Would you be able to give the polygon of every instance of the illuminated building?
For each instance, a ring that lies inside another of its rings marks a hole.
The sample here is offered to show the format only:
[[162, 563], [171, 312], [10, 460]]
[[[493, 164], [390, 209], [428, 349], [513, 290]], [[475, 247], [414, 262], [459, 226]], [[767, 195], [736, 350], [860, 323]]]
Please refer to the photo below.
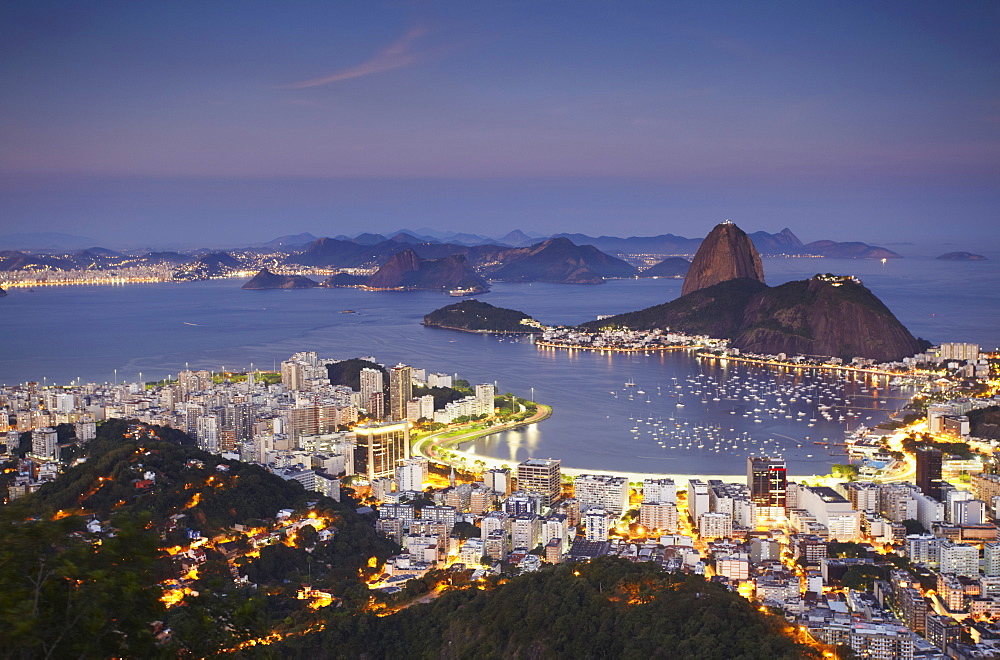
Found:
[[584, 513], [586, 532], [585, 536], [587, 541], [607, 541], [609, 529], [609, 517], [608, 512], [599, 507], [592, 507]]
[[664, 503], [643, 502], [640, 506], [640, 513], [639, 520], [640, 524], [648, 530], [655, 530], [668, 533], [676, 533], [678, 525], [678, 515], [676, 505], [668, 502]]
[[412, 398], [412, 368], [406, 365], [401, 364], [389, 369], [389, 415], [391, 420], [396, 422], [404, 420], [406, 416], [406, 405]]
[[987, 576], [1000, 576], [1000, 542], [994, 542], [984, 544], [983, 563], [983, 573]]
[[621, 516], [628, 507], [629, 485], [626, 478], [607, 475], [584, 474], [576, 477], [574, 481], [574, 490], [576, 499], [579, 500], [581, 508], [585, 509], [592, 506], [599, 506], [615, 517]]
[[58, 460], [60, 455], [57, 432], [55, 428], [39, 428], [31, 431], [32, 455], [40, 459], [54, 460]]
[[785, 508], [787, 504], [787, 472], [785, 460], [781, 458], [759, 457], [747, 457], [747, 483], [752, 501], [759, 506], [781, 508]]
[[485, 472], [483, 480], [486, 486], [501, 496], [501, 497], [509, 495], [512, 491], [511, 486], [511, 477], [510, 470], [506, 468], [494, 468]]
[[925, 495], [939, 501], [941, 497], [942, 475], [942, 451], [935, 449], [917, 449], [916, 454], [916, 483], [921, 492]]
[[410, 458], [409, 423], [404, 421], [397, 423], [389, 423], [359, 426], [354, 430], [357, 441], [355, 453], [355, 471], [370, 481], [382, 477], [393, 478], [400, 462]]
[[697, 528], [699, 518], [702, 514], [710, 511], [710, 497], [708, 484], [699, 479], [690, 479], [687, 491], [687, 503], [689, 516], [693, 525]]
[[425, 458], [411, 458], [403, 461], [397, 468], [396, 475], [400, 491], [423, 491], [423, 484], [427, 478], [429, 470], [428, 460]]
[[532, 513], [522, 513], [514, 516], [511, 520], [511, 546], [514, 551], [522, 550], [528, 553], [538, 545], [541, 533], [541, 521], [537, 515]]
[[561, 492], [561, 461], [554, 459], [528, 459], [518, 465], [517, 472], [518, 486], [520, 490], [536, 492], [542, 496], [542, 506], [550, 506], [560, 498]]
[[676, 485], [673, 479], [667, 478], [660, 479], [648, 479], [644, 480], [642, 494], [644, 503], [672, 503], [676, 504]]
[[361, 400], [367, 404], [371, 399], [373, 394], [382, 394], [384, 385], [383, 382], [383, 375], [380, 370], [369, 368], [363, 368], [360, 372], [360, 386]]

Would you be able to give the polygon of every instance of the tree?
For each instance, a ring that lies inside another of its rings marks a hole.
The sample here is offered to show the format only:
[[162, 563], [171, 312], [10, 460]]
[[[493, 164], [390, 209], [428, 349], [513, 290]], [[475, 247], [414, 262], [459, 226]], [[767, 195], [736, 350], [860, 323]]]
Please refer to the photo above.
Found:
[[906, 535], [915, 534], [924, 534], [929, 531], [918, 521], [913, 519], [908, 519], [901, 522], [906, 530]]
[[473, 524], [463, 521], [455, 523], [455, 524], [451, 531], [452, 535], [457, 535], [462, 541], [472, 538], [481, 538], [481, 529]]
[[853, 481], [857, 479], [860, 470], [858, 466], [850, 464], [834, 464], [832, 467], [831, 474], [835, 477], [845, 479], [849, 481]]
[[296, 547], [306, 549], [314, 547], [318, 543], [319, 534], [315, 527], [311, 524], [306, 524], [299, 529], [295, 538], [295, 543]]
[[881, 580], [886, 578], [886, 571], [880, 566], [870, 565], [857, 565], [850, 567], [841, 580], [841, 584], [845, 587], [856, 590], [863, 591], [871, 590], [875, 580]]

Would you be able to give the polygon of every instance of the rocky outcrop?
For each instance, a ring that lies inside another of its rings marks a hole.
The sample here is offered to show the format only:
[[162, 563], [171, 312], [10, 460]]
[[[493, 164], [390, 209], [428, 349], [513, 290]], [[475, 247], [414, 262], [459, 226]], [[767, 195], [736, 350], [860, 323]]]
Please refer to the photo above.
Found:
[[763, 231], [759, 231], [749, 235], [755, 247], [759, 253], [767, 255], [798, 254], [802, 252], [803, 244], [799, 238], [788, 228], [784, 228], [783, 230], [775, 234], [771, 234]]
[[639, 272], [639, 277], [644, 278], [660, 277], [671, 278], [684, 277], [688, 271], [691, 264], [688, 260], [681, 257], [669, 257], [654, 265]]
[[299, 289], [312, 288], [318, 286], [318, 283], [306, 277], [299, 275], [285, 275], [272, 273], [266, 267], [257, 273], [254, 277], [243, 285], [241, 289], [250, 290], [283, 289]]
[[742, 278], [764, 282], [763, 268], [760, 256], [748, 235], [735, 225], [727, 221], [714, 227], [699, 248], [688, 270], [682, 290], [682, 296], [722, 282]]
[[414, 250], [407, 249], [393, 256], [373, 275], [366, 281], [366, 286], [377, 289], [421, 289], [434, 290], [469, 289], [484, 292], [489, 290], [487, 281], [476, 273], [462, 255], [454, 255], [437, 259], [421, 259]]
[[585, 324], [589, 329], [607, 326], [626, 326], [637, 329], [665, 328], [730, 340], [733, 346], [752, 353], [830, 356], [845, 358], [862, 357], [884, 362], [898, 360], [916, 353], [921, 349], [917, 341], [874, 294], [851, 277], [817, 276], [809, 280], [791, 282], [771, 288], [756, 280], [745, 278], [730, 280], [698, 290], [668, 303]]
[[554, 238], [529, 247], [506, 250], [502, 251], [502, 264], [487, 270], [490, 279], [513, 282], [526, 282], [535, 281], [580, 284], [602, 284], [605, 278], [632, 277], [636, 275], [636, 269], [625, 261], [612, 257], [589, 245], [577, 245], [566, 238]]
[[596, 321], [585, 323], [583, 327], [590, 330], [606, 327], [623, 326], [638, 330], [674, 329], [693, 334], [730, 339], [736, 336], [743, 324], [744, 312], [751, 299], [768, 288], [763, 283], [752, 279], [742, 278], [727, 281], [708, 287], [666, 303]]
[[845, 358], [860, 357], [873, 359], [882, 362], [893, 361], [916, 354], [920, 349], [918, 342], [879, 299], [858, 281], [848, 277], [817, 276], [809, 280], [790, 282], [767, 290], [752, 298], [745, 309], [742, 326], [733, 339], [733, 346], [750, 352], [772, 354], [777, 353], [830, 356]]
[[8, 295], [1, 287], [0, 290], [0, 297], [4, 297]]
[[967, 252], [963, 252], [952, 252], [940, 255], [936, 258], [940, 260], [959, 261], [980, 261], [987, 260], [986, 256]]

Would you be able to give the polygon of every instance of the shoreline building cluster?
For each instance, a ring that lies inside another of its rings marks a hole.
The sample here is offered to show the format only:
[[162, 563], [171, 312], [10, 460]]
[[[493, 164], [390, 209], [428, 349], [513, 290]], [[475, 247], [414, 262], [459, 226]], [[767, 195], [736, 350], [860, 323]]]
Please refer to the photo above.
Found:
[[[97, 424], [110, 419], [125, 419], [180, 429], [195, 439], [200, 449], [264, 466], [284, 478], [298, 480], [308, 489], [339, 497], [340, 479], [355, 476], [365, 481], [394, 475], [398, 462], [409, 458], [411, 428], [418, 423], [452, 423], [458, 418], [488, 416], [494, 413], [495, 384], [477, 384], [468, 395], [436, 407], [433, 393], [414, 397], [414, 388], [452, 388], [454, 376], [398, 365], [388, 369], [389, 379], [383, 378], [383, 367], [374, 365], [361, 369], [359, 389], [331, 383], [328, 367], [340, 361], [301, 351], [281, 363], [278, 383], [274, 376], [253, 371], [237, 374], [185, 369], [173, 380], [157, 383], [84, 384], [65, 387], [41, 387], [36, 383], [0, 388], [0, 457], [5, 459], [19, 447], [21, 433], [32, 432], [31, 446], [16, 481], [7, 494], [9, 500], [33, 491], [59, 473], [60, 448], [70, 442], [84, 444], [97, 436]], [[55, 428], [67, 423], [74, 432], [60, 441]]]
[[[446, 487], [425, 458], [410, 455], [410, 431], [424, 409], [412, 405], [416, 386], [442, 387], [450, 377], [402, 365], [360, 373], [358, 390], [330, 384], [328, 366], [337, 364], [303, 352], [282, 364], [281, 382], [268, 383], [254, 375], [219, 382], [210, 372], [185, 371], [176, 382], [150, 388], [137, 384], [50, 389], [31, 384], [2, 390], [6, 422], [32, 431], [28, 464], [55, 475], [60, 444], [50, 429], [54, 423], [81, 424], [82, 433], [93, 433], [92, 424], [117, 416], [190, 429], [201, 445], [223, 454], [256, 462], [307, 487], [339, 498], [341, 477], [367, 482], [361, 489], [376, 516], [376, 529], [402, 547], [373, 588], [392, 591], [430, 570], [462, 564], [484, 571], [534, 571], [546, 564], [612, 555], [631, 561], [652, 561], [669, 570], [702, 574], [761, 604], [779, 610], [803, 633], [824, 644], [848, 644], [861, 657], [910, 658], [976, 658], [1000, 655], [1000, 540], [997, 517], [1000, 500], [1000, 474], [969, 474], [968, 490], [949, 481], [948, 457], [933, 446], [916, 450], [911, 483], [864, 481], [790, 482], [785, 459], [773, 456], [748, 456], [745, 482], [690, 477], [684, 485], [664, 476], [633, 483], [619, 475], [592, 472], [565, 479], [559, 458], [536, 458], [458, 478], [453, 470]], [[945, 385], [934, 382], [935, 402], [927, 417], [959, 413], [997, 402], [989, 393], [964, 402]], [[484, 383], [466, 398], [474, 411], [493, 403], [496, 389]], [[965, 379], [965, 365], [951, 371], [956, 381]], [[380, 394], [383, 414], [375, 415]]]

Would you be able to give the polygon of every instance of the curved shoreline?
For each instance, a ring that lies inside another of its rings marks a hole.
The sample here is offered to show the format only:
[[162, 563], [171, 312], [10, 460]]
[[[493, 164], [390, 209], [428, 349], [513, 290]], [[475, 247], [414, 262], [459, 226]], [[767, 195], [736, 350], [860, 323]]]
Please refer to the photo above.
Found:
[[[540, 411], [530, 418], [519, 422], [483, 429], [470, 430], [466, 433], [447, 438], [438, 438], [451, 431], [443, 431], [423, 437], [413, 442], [411, 449], [411, 454], [418, 457], [426, 458], [433, 463], [461, 469], [468, 469], [477, 461], [481, 461], [486, 469], [506, 467], [512, 469], [516, 466], [509, 460], [478, 454], [473, 451], [457, 449], [455, 445], [473, 441], [479, 438], [496, 433], [535, 424], [551, 416], [553, 411], [550, 406], [543, 404], [536, 404]], [[677, 484], [684, 484], [690, 478], [730, 480], [745, 478], [745, 474], [705, 474], [658, 472], [632, 472], [594, 468], [576, 468], [563, 465], [560, 472], [565, 476], [574, 477], [584, 474], [608, 473], [625, 477], [631, 482], [638, 482], [648, 478], [672, 478]], [[446, 450], [457, 455], [459, 460], [445, 460], [438, 455], [438, 450]], [[816, 478], [817, 475], [789, 475], [789, 479], [798, 480]]]
[[773, 367], [820, 370], [825, 371], [844, 371], [854, 373], [862, 373], [881, 376], [901, 377], [906, 376], [910, 372], [891, 372], [882, 370], [856, 367], [852, 367], [848, 365], [822, 365], [772, 361], [756, 358], [748, 358], [737, 356], [721, 356], [708, 353], [697, 353], [696, 357], [724, 361], [731, 361]]
[[418, 439], [413, 442], [411, 448], [411, 453], [442, 465], [461, 467], [438, 456], [438, 450], [444, 449], [469, 456], [475, 456], [475, 460], [492, 461], [500, 461], [491, 457], [481, 457], [471, 452], [453, 449], [455, 445], [473, 441], [482, 437], [538, 423], [550, 417], [553, 411], [551, 406], [536, 403], [537, 412], [529, 418], [516, 422], [512, 422], [486, 428], [470, 428], [468, 432], [449, 437], [443, 437], [449, 433], [453, 434], [454, 430], [443, 430]]

